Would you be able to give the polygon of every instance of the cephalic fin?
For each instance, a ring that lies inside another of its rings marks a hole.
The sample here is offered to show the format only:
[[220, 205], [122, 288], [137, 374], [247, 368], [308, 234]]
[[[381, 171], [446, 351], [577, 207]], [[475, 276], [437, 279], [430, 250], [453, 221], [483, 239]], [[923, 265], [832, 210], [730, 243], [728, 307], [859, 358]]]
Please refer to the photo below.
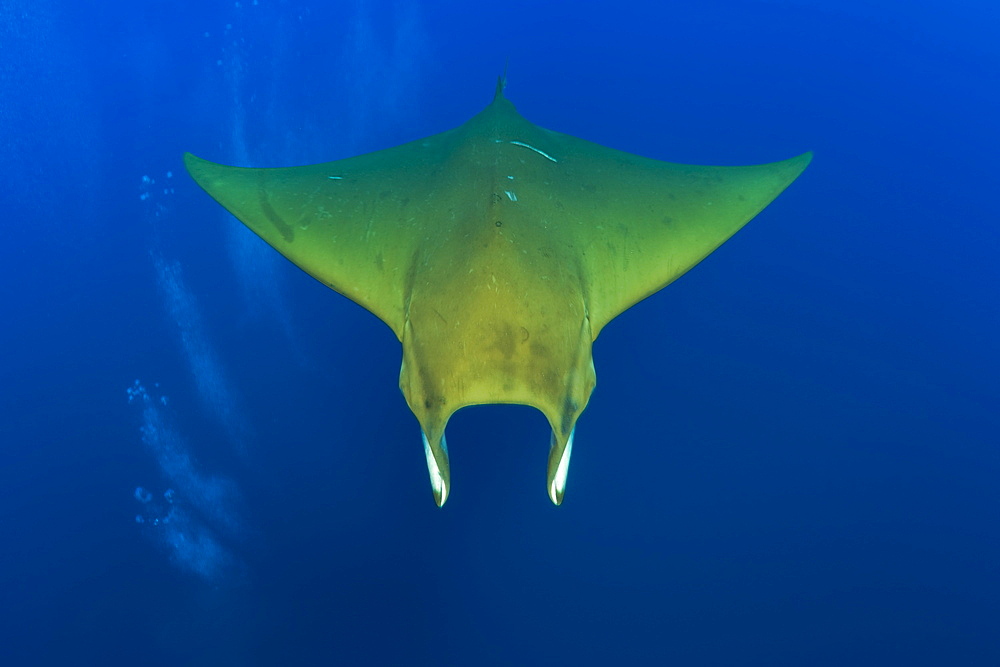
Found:
[[425, 433], [421, 431], [427, 465], [434, 498], [438, 507], [442, 507], [448, 497], [450, 489], [450, 466], [446, 440], [443, 432], [432, 446]]
[[568, 438], [562, 439], [558, 437], [555, 431], [552, 432], [547, 474], [547, 489], [550, 500], [557, 506], [561, 504], [564, 496], [575, 431], [575, 427], [570, 432]]

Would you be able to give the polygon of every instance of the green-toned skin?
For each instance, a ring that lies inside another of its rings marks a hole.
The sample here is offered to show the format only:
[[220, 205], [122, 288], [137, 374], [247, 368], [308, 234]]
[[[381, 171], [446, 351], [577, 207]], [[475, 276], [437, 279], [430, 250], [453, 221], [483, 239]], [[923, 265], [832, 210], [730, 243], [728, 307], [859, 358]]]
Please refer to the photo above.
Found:
[[472, 404], [515, 403], [535, 406], [547, 417], [553, 432], [548, 475], [551, 500], [561, 502], [562, 486], [553, 492], [553, 480], [568, 439], [596, 384], [590, 346], [602, 328], [619, 313], [681, 276], [748, 222], [798, 176], [810, 161], [810, 153], [778, 163], [747, 167], [687, 166], [645, 159], [531, 125], [502, 95], [502, 83], [492, 104], [459, 128], [402, 146], [331, 163], [280, 169], [250, 169], [222, 166], [185, 154], [186, 167], [200, 186], [262, 238], [312, 276], [371, 311], [390, 326], [404, 346], [400, 388], [423, 429], [445, 484], [434, 496], [442, 505], [450, 485], [447, 453], [442, 446], [445, 426], [456, 409]]

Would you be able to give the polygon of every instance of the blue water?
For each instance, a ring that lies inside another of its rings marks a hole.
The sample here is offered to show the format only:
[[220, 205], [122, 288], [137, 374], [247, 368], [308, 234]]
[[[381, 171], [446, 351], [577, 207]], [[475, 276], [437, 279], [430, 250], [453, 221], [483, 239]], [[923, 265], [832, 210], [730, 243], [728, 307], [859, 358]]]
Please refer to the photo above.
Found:
[[[304, 2], [59, 3], [52, 0], [0, 0], [0, 418], [0, 661], [5, 665], [532, 665], [536, 664], [885, 665], [1000, 665], [1000, 350], [996, 155], [1000, 154], [1000, 11], [995, 3], [761, 1], [757, 2], [636, 3]], [[540, 413], [517, 405], [468, 408], [450, 421], [453, 494], [440, 511], [433, 503], [417, 426], [397, 387], [401, 348], [389, 329], [367, 312], [306, 276], [230, 218], [186, 176], [183, 150], [222, 162], [268, 167], [329, 161], [454, 128], [486, 105], [509, 58], [508, 98], [534, 123], [648, 157], [690, 163], [751, 165], [815, 150], [814, 163], [771, 207], [689, 274], [611, 323], [594, 346], [598, 386], [578, 428], [565, 503], [553, 508], [543, 488], [549, 431]]]

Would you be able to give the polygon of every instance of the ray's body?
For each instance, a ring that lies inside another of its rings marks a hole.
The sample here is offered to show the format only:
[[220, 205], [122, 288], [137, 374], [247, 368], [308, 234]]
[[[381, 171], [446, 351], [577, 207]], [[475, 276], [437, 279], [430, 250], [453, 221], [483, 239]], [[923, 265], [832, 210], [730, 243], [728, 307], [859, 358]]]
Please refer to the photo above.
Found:
[[590, 347], [604, 325], [628, 307], [672, 282], [720, 245], [774, 199], [809, 164], [811, 153], [777, 163], [746, 167], [689, 166], [651, 160], [540, 128], [526, 121], [504, 96], [502, 78], [489, 107], [456, 129], [390, 149], [325, 164], [280, 169], [252, 169], [222, 166], [186, 154], [187, 169], [206, 191], [276, 249], [319, 280], [370, 310], [389, 325], [403, 344], [400, 388], [421, 426], [435, 501], [443, 505], [450, 489], [450, 471], [444, 433], [450, 415], [463, 406], [487, 403], [525, 403], [541, 410], [553, 427], [546, 488], [554, 504], [562, 501], [576, 420], [587, 404], [596, 381]]

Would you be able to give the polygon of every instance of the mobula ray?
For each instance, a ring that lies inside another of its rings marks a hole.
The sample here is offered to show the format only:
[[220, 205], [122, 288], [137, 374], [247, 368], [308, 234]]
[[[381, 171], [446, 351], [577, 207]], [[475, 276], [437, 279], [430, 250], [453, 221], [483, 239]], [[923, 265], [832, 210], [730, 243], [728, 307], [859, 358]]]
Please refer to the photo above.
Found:
[[403, 345], [399, 387], [420, 424], [434, 498], [442, 506], [450, 491], [450, 468], [444, 427], [455, 410], [473, 404], [512, 403], [534, 406], [544, 414], [552, 428], [546, 491], [554, 504], [562, 503], [577, 420], [597, 383], [590, 349], [603, 327], [624, 310], [674, 281], [724, 242], [780, 194], [809, 165], [810, 153], [776, 163], [735, 167], [681, 165], [639, 157], [535, 126], [523, 118], [504, 96], [501, 77], [492, 104], [458, 128], [396, 147], [330, 163], [286, 168], [240, 168], [216, 164], [185, 154], [186, 168], [201, 187], [264, 240], [313, 277], [371, 311], [391, 328]]

